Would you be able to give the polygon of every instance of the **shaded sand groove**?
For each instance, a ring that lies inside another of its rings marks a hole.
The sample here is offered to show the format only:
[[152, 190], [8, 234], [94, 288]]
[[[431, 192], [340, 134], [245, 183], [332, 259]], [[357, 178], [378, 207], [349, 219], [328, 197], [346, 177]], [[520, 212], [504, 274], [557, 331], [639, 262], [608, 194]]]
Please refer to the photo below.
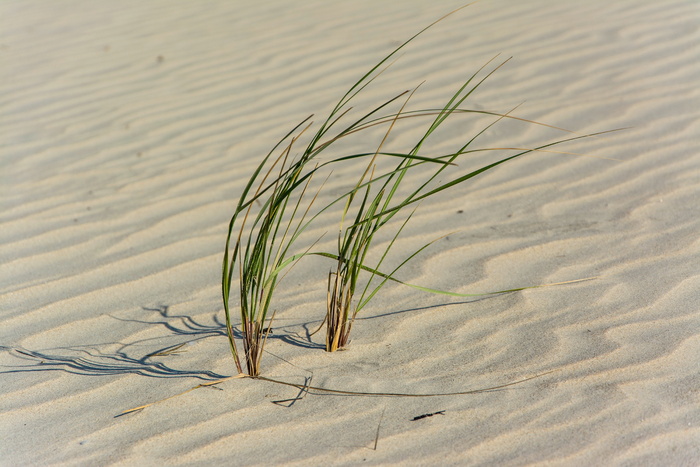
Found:
[[[298, 390], [261, 381], [229, 380], [115, 419], [121, 411], [158, 400], [228, 375], [234, 370], [225, 337], [218, 284], [225, 229], [237, 196], [258, 160], [288, 130], [313, 112], [319, 122], [349, 86], [393, 47], [461, 2], [285, 1], [262, 2], [62, 1], [9, 0], [0, 3], [0, 183], [0, 465], [354, 465], [359, 463], [421, 465], [700, 465], [700, 274], [700, 89], [700, 8], [695, 0], [602, 2], [485, 0], [469, 7], [423, 35], [357, 102], [359, 110], [426, 81], [410, 104], [415, 108], [440, 106], [470, 74], [497, 54], [513, 58], [466, 102], [473, 109], [506, 112], [520, 104], [516, 115], [584, 133], [628, 126], [629, 130], [567, 145], [562, 150], [615, 159], [607, 160], [558, 154], [533, 154], [477, 178], [465, 186], [423, 203], [405, 232], [405, 250], [449, 233], [401, 271], [405, 281], [468, 294], [598, 275], [596, 280], [493, 297], [456, 299], [432, 296], [402, 287], [388, 286], [355, 324], [350, 350], [332, 355], [322, 352], [322, 335], [309, 336], [323, 317], [327, 263], [317, 258], [302, 262], [285, 279], [274, 306], [278, 312], [263, 363], [266, 377], [358, 391], [432, 393], [488, 388], [554, 370], [545, 376], [506, 389], [465, 396], [414, 399], [313, 395], [294, 401]], [[505, 122], [483, 136], [482, 146], [529, 146], [563, 133], [518, 122]], [[448, 152], [489, 120], [466, 114], [440, 132], [429, 151]], [[300, 241], [331, 248], [337, 219], [329, 212]], [[321, 203], [346, 191], [355, 165], [334, 170]], [[388, 144], [399, 149], [414, 141], [419, 122], [404, 121]], [[493, 156], [479, 153], [460, 162], [460, 170], [477, 167]], [[381, 131], [342, 146], [346, 151], [362, 151]], [[445, 412], [413, 421], [417, 415]]]

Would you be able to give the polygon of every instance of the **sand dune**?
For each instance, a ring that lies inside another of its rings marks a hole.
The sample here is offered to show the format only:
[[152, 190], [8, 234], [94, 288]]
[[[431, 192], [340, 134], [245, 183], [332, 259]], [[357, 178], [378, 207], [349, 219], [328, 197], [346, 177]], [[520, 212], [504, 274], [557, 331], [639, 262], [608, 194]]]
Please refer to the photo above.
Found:
[[[231, 379], [117, 418], [122, 411], [165, 398], [235, 373], [224, 331], [219, 278], [227, 222], [239, 194], [255, 165], [280, 137], [310, 113], [320, 121], [353, 82], [402, 41], [461, 3], [409, 1], [211, 2], [6, 1], [0, 4], [0, 100], [2, 209], [0, 215], [0, 465], [484, 465], [700, 465], [700, 97], [700, 6], [692, 0], [659, 2], [481, 1], [454, 15], [419, 37], [357, 103], [358, 111], [426, 81], [411, 102], [416, 108], [441, 106], [467, 77], [496, 55], [514, 58], [487, 80], [467, 102], [474, 109], [507, 112], [519, 104], [517, 116], [585, 133], [631, 126], [628, 130], [569, 144], [564, 150], [597, 157], [540, 153], [506, 164], [420, 206], [406, 233], [402, 251], [449, 233], [401, 271], [405, 281], [462, 293], [475, 293], [596, 276], [596, 280], [484, 298], [445, 298], [398, 286], [387, 286], [356, 322], [350, 350], [333, 354], [322, 352], [323, 335], [307, 336], [324, 317], [326, 263], [319, 259], [299, 263], [276, 295], [277, 316], [263, 363], [265, 377], [352, 391], [434, 393], [474, 391], [545, 374], [505, 389], [460, 396], [420, 398], [364, 397], [311, 394], [296, 402], [297, 389], [261, 381]], [[505, 122], [484, 136], [483, 145], [532, 145], [563, 133], [523, 122]], [[465, 118], [439, 135], [434, 150], [452, 147], [487, 121]], [[343, 192], [355, 167], [347, 166], [332, 175], [324, 200]], [[304, 242], [334, 229], [335, 216], [326, 215], [308, 233]], [[416, 126], [407, 121], [390, 143], [398, 146], [415, 138]], [[488, 154], [465, 161], [464, 169], [490, 160]], [[152, 355], [183, 343], [173, 355]]]

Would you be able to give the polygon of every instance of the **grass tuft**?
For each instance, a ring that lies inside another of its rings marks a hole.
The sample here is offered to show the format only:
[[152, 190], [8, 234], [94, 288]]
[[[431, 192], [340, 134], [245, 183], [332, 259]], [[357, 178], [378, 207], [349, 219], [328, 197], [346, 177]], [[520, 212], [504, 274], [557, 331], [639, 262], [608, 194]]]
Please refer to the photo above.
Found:
[[[465, 182], [504, 163], [534, 152], [560, 153], [550, 148], [567, 142], [602, 134], [607, 132], [582, 135], [566, 130], [512, 115], [517, 107], [506, 113], [471, 110], [463, 106], [466, 100], [493, 74], [511, 59], [496, 62], [498, 56], [491, 59], [465, 81], [442, 107], [407, 111], [407, 106], [417, 89], [401, 92], [354, 118], [350, 118], [352, 100], [387, 69], [389, 61], [404, 47], [428, 29], [469, 4], [442, 17], [414, 35], [381, 60], [349, 88], [315, 132], [310, 132], [312, 116], [307, 117], [283, 137], [261, 161], [246, 184], [229, 224], [222, 267], [222, 292], [229, 345], [238, 373], [254, 377], [260, 375], [261, 361], [272, 318], [270, 312], [273, 295], [283, 276], [281, 272], [309, 254], [333, 259], [333, 268], [327, 276], [326, 350], [331, 352], [349, 345], [351, 330], [356, 316], [376, 295], [388, 281], [405, 284], [394, 276], [398, 270], [436, 240], [408, 254], [390, 273], [380, 271], [419, 202]], [[567, 132], [570, 136], [534, 147], [477, 147], [476, 142], [484, 133], [503, 120], [514, 120]], [[311, 197], [308, 193], [312, 179], [320, 170], [337, 163], [367, 160], [352, 189], [312, 213], [322, 185]], [[472, 115], [492, 117], [490, 122], [447, 154], [426, 154], [427, 143], [449, 118]], [[341, 206], [336, 252], [311, 251], [313, 245], [300, 252], [294, 245], [301, 235], [318, 216], [336, 206]], [[375, 149], [367, 152], [335, 155], [321, 161], [319, 156], [329, 154], [344, 138], [374, 129], [384, 129], [383, 137]], [[404, 152], [385, 150], [385, 144], [399, 122], [407, 119], [427, 120], [427, 124], [413, 144]], [[496, 153], [496, 160], [480, 168], [463, 173], [456, 172], [458, 159], [477, 153]], [[238, 276], [240, 323], [235, 332], [230, 303], [234, 273]], [[378, 253], [369, 254], [373, 241], [390, 225], [398, 225], [387, 246]], [[428, 292], [457, 296], [472, 296], [489, 294], [459, 294], [406, 284]], [[382, 171], [379, 159], [396, 161], [390, 169]], [[407, 182], [409, 172], [419, 175], [420, 183]], [[303, 135], [308, 141], [298, 154], [294, 153]], [[530, 286], [489, 293], [504, 293], [538, 286]], [[441, 181], [440, 176], [449, 169], [450, 181]], [[391, 222], [397, 215], [408, 212], [399, 223]], [[371, 267], [367, 263], [371, 256], [380, 258]], [[239, 338], [242, 342], [242, 354], [238, 348]], [[398, 110], [388, 110], [400, 104]]]

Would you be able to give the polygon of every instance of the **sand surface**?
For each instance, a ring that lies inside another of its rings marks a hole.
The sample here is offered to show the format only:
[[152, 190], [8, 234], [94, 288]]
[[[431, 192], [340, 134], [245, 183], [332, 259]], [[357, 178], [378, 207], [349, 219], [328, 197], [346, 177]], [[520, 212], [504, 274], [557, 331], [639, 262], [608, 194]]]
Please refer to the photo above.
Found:
[[[432, 295], [396, 285], [387, 286], [359, 316], [349, 350], [333, 354], [322, 351], [323, 335], [307, 336], [324, 317], [326, 261], [301, 261], [280, 286], [273, 305], [277, 314], [263, 363], [265, 377], [346, 390], [415, 393], [459, 392], [492, 387], [551, 372], [510, 388], [469, 395], [426, 398], [358, 397], [309, 394], [296, 402], [297, 389], [260, 381], [234, 378], [117, 418], [121, 412], [236, 373], [225, 336], [220, 291], [220, 269], [226, 226], [238, 196], [255, 165], [280, 137], [311, 113], [321, 120], [353, 82], [402, 41], [462, 2], [290, 1], [2, 1], [0, 7], [0, 465], [527, 465], [700, 465], [700, 21], [700, 3], [693, 0], [648, 1], [488, 0], [464, 9], [419, 37], [357, 103], [357, 111], [426, 81], [410, 103], [415, 108], [441, 106], [472, 73], [497, 54], [514, 58], [483, 84], [464, 106], [505, 113], [519, 104], [516, 115], [585, 133], [624, 127], [633, 129], [567, 145], [561, 149], [610, 159], [541, 153], [521, 158], [421, 204], [392, 260], [429, 240], [449, 233], [401, 271], [402, 280], [466, 294], [598, 276], [597, 280], [478, 299], [460, 299]], [[484, 146], [529, 146], [563, 136], [555, 131], [511, 121], [484, 134]], [[456, 146], [487, 121], [462, 116], [434, 142], [435, 152]], [[329, 178], [325, 200], [349, 187], [358, 167], [342, 167]], [[335, 216], [323, 216], [299, 244], [336, 229]], [[414, 140], [418, 126], [408, 124], [397, 129], [394, 145]], [[377, 134], [347, 149], [374, 150]], [[464, 169], [492, 160], [488, 154], [466, 159]], [[179, 354], [152, 356], [180, 343]], [[332, 234], [326, 234], [318, 246], [333, 246]]]

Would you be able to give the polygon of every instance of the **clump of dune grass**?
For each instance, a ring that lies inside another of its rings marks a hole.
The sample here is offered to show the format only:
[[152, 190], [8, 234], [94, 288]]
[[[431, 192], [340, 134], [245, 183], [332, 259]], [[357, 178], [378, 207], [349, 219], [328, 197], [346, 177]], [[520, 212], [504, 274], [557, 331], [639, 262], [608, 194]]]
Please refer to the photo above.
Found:
[[[235, 269], [234, 265], [238, 262], [240, 301], [241, 332], [245, 362], [248, 374], [256, 377], [259, 373], [263, 349], [269, 332], [265, 328], [271, 301], [279, 278], [279, 271], [291, 261], [286, 255], [300, 231], [313, 199], [299, 215], [303, 199], [310, 180], [309, 176], [295, 202], [291, 194], [298, 185], [304, 165], [290, 163], [289, 155], [295, 141], [294, 137], [279, 156], [271, 161], [267, 169], [262, 172], [272, 155], [272, 151], [265, 157], [246, 186], [230, 223], [223, 263], [222, 291], [225, 311], [227, 332], [232, 353], [239, 373], [243, 372], [240, 356], [236, 346], [229, 307], [229, 300], [232, 278]], [[231, 240], [234, 227], [239, 216], [243, 217], [231, 252]], [[262, 204], [256, 215], [252, 213], [256, 200]], [[291, 208], [291, 216], [285, 217], [286, 210]], [[258, 201], [264, 195], [264, 201]]]
[[[314, 217], [306, 219], [315, 197], [303, 208], [302, 202], [312, 176], [318, 169], [331, 163], [371, 156], [374, 154], [354, 154], [337, 157], [319, 165], [313, 165], [314, 159], [344, 137], [382, 123], [376, 119], [367, 123], [375, 114], [405, 93], [388, 100], [358, 120], [331, 136], [329, 132], [348, 111], [348, 103], [377, 76], [377, 69], [399, 50], [438, 20], [401, 45], [352, 86], [317, 130], [299, 157], [291, 156], [294, 144], [310, 126], [310, 116], [285, 135], [261, 161], [246, 184], [229, 224], [222, 267], [222, 293], [229, 344], [238, 372], [244, 373], [241, 355], [237, 347], [230, 306], [231, 288], [235, 270], [238, 274], [240, 321], [240, 337], [243, 342], [243, 358], [248, 376], [257, 376], [260, 371], [260, 364], [267, 335], [265, 331], [272, 299], [283, 269], [307, 253], [290, 254], [292, 246]], [[330, 209], [340, 198], [321, 210]], [[280, 155], [273, 156], [281, 148]]]
[[[397, 113], [379, 118], [376, 122], [388, 124], [386, 133], [365, 170], [360, 176], [354, 189], [345, 196], [346, 202], [341, 216], [337, 254], [323, 254], [334, 259], [335, 266], [328, 276], [327, 311], [324, 321], [326, 325], [325, 350], [332, 352], [345, 347], [349, 342], [351, 329], [357, 315], [388, 281], [401, 282], [395, 276], [398, 270], [433, 242], [429, 242], [405, 257], [402, 262], [389, 273], [381, 273], [380, 268], [415, 210], [412, 205], [461, 184], [478, 175], [516, 158], [536, 151], [557, 152], [547, 148], [558, 144], [593, 135], [582, 135], [547, 143], [533, 148], [509, 147], [474, 147], [477, 138], [503, 119], [515, 119], [538, 125], [543, 124], [514, 117], [510, 115], [464, 109], [460, 106], [486, 79], [509, 60], [505, 60], [480, 79], [475, 79], [488, 63], [468, 79], [441, 109], [404, 112], [405, 103]], [[429, 138], [451, 115], [466, 113], [477, 113], [492, 115], [495, 119], [471, 137], [452, 153], [427, 157], [419, 154]], [[434, 117], [413, 147], [405, 153], [382, 152], [383, 145], [399, 118]], [[494, 162], [461, 175], [448, 182], [433, 183], [443, 171], [455, 168], [458, 157], [478, 152], [497, 152], [501, 156]], [[387, 226], [390, 220], [407, 209], [411, 210], [382, 252], [374, 252], [379, 258], [375, 265], [367, 265], [368, 254], [375, 236]], [[400, 160], [392, 170], [376, 176], [376, 160], [378, 155], [392, 155]], [[406, 194], [401, 195], [406, 174], [419, 168], [425, 179], [416, 186], [411, 186]], [[497, 294], [530, 288], [526, 287], [482, 294], [459, 294], [405, 284], [433, 293], [464, 297]], [[368, 275], [359, 297], [354, 299], [362, 274]], [[348, 220], [354, 207], [354, 219]]]
[[[496, 57], [467, 79], [442, 108], [429, 110], [405, 111], [406, 102], [398, 112], [365, 122], [365, 127], [377, 124], [389, 125], [386, 133], [365, 170], [361, 174], [355, 187], [345, 197], [346, 202], [341, 217], [337, 253], [324, 255], [335, 260], [334, 268], [328, 273], [325, 349], [332, 352], [347, 346], [356, 316], [388, 281], [404, 283], [395, 278], [397, 271], [435, 240], [408, 254], [398, 266], [388, 273], [383, 273], [379, 270], [415, 210], [415, 203], [438, 194], [511, 160], [533, 152], [561, 153], [548, 148], [559, 144], [604, 133], [579, 135], [542, 144], [535, 147], [475, 147], [476, 140], [493, 126], [505, 119], [514, 119], [571, 133], [567, 130], [512, 116], [514, 109], [505, 114], [461, 108], [466, 99], [487, 79], [510, 59], [503, 61], [481, 78], [476, 78]], [[440, 155], [422, 156], [421, 152], [429, 138], [451, 117], [460, 114], [480, 114], [495, 117], [492, 121], [470, 137], [452, 153]], [[411, 149], [403, 153], [383, 152], [383, 146], [398, 119], [432, 117], [432, 120]], [[457, 158], [478, 152], [495, 152], [499, 154], [494, 162], [458, 176], [449, 182], [434, 183], [444, 170], [455, 169]], [[411, 210], [384, 249], [373, 254], [379, 258], [375, 265], [367, 265], [368, 253], [377, 234], [385, 229], [391, 219], [406, 210]], [[376, 174], [376, 160], [379, 155], [396, 157], [400, 160], [393, 169], [380, 175]], [[533, 286], [479, 294], [459, 294], [406, 284], [428, 292], [463, 297], [498, 294], [542, 286]], [[413, 185], [401, 196], [406, 174], [420, 167], [424, 179], [417, 186]], [[363, 274], [370, 276], [365, 279], [359, 298], [354, 298]]]
[[[551, 146], [594, 135], [579, 135], [529, 148], [474, 148], [475, 140], [495, 124], [504, 119], [515, 119], [539, 125], [543, 124], [500, 113], [465, 109], [461, 105], [487, 78], [508, 60], [496, 66], [482, 78], [476, 79], [487, 64], [465, 82], [441, 108], [406, 111], [405, 107], [412, 93], [404, 91], [379, 104], [348, 124], [351, 101], [387, 68], [381, 68], [404, 47], [427, 29], [458, 10], [455, 10], [434, 22], [403, 43], [362, 76], [342, 97], [297, 156], [293, 153], [295, 146], [312, 125], [311, 115], [284, 136], [261, 161], [246, 184], [229, 224], [222, 269], [222, 291], [229, 344], [239, 374], [258, 376], [269, 327], [271, 302], [284, 270], [306, 255], [317, 255], [332, 259], [335, 267], [328, 275], [328, 300], [326, 314], [326, 350], [334, 351], [347, 345], [355, 317], [388, 281], [403, 283], [394, 276], [397, 270], [430, 244], [425, 245], [409, 255], [388, 274], [379, 269], [411, 216], [406, 216], [376, 264], [369, 266], [365, 263], [374, 238], [397, 215], [415, 207], [416, 203], [462, 183], [505, 162], [535, 151], [553, 152]], [[351, 190], [311, 214], [318, 192], [312, 196], [307, 193], [312, 178], [319, 170], [332, 164], [365, 158], [369, 161]], [[451, 153], [438, 155], [422, 155], [423, 145], [450, 116], [478, 114], [494, 117], [492, 121]], [[311, 251], [312, 245], [300, 251], [295, 245], [299, 237], [318, 216], [343, 201], [336, 253]], [[385, 151], [383, 145], [398, 121], [408, 118], [430, 118], [430, 123], [415, 144], [406, 152]], [[321, 163], [317, 162], [320, 155], [330, 153], [342, 139], [382, 125], [387, 128], [383, 139], [376, 149], [366, 152], [332, 156]], [[500, 154], [496, 161], [446, 182], [437, 183], [436, 179], [444, 170], [456, 167], [456, 159], [467, 154], [495, 150]], [[230, 306], [231, 288], [235, 271], [238, 276], [240, 319], [239, 337], [234, 330]], [[427, 175], [419, 185], [411, 187], [403, 194], [407, 172], [419, 169]], [[377, 158], [391, 158], [397, 161], [394, 167], [383, 172], [377, 171]], [[361, 273], [370, 275], [358, 300], [355, 295]], [[406, 100], [397, 112], [385, 111], [404, 96]], [[426, 291], [459, 296], [473, 296], [486, 294], [457, 294], [413, 286]], [[503, 293], [531, 287], [522, 287], [490, 293]], [[242, 340], [243, 354], [238, 351], [237, 339]]]

